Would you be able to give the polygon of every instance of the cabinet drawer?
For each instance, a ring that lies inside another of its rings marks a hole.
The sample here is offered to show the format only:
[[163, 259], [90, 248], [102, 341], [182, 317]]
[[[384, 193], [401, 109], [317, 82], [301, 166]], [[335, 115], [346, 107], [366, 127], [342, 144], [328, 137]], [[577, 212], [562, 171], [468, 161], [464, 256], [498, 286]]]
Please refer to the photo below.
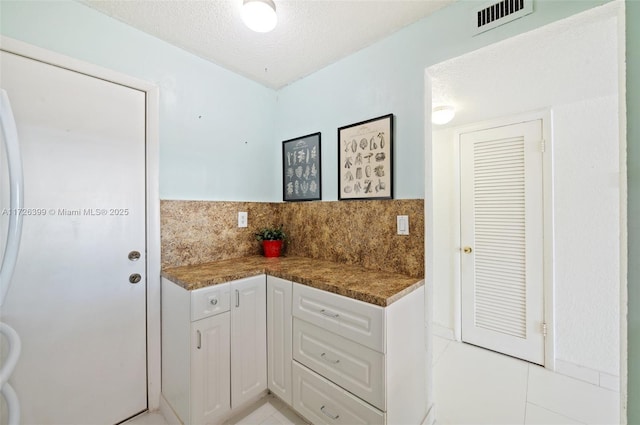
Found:
[[302, 285], [294, 283], [293, 288], [293, 315], [299, 318], [380, 352], [384, 354], [384, 309], [378, 306]]
[[335, 424], [354, 425], [359, 424], [384, 425], [384, 414], [378, 410], [294, 361], [293, 365], [294, 397], [294, 408], [315, 425], [326, 424]]
[[319, 374], [380, 409], [385, 411], [384, 388], [384, 355], [378, 352], [351, 341], [296, 318], [293, 325], [293, 358]]
[[230, 286], [228, 282], [191, 291], [191, 321], [201, 320], [200, 319], [218, 314], [230, 310]]

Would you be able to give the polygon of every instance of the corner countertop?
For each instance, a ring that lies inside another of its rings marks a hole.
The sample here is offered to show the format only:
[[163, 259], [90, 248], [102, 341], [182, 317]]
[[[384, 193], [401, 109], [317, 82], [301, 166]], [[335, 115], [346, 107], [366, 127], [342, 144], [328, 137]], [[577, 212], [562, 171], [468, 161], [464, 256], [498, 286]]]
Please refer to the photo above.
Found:
[[266, 274], [376, 305], [386, 307], [424, 284], [425, 280], [400, 274], [373, 270], [353, 265], [347, 265], [330, 261], [298, 257], [290, 257], [268, 258], [260, 256], [253, 256], [164, 269], [161, 275], [187, 290], [192, 290], [261, 274]]

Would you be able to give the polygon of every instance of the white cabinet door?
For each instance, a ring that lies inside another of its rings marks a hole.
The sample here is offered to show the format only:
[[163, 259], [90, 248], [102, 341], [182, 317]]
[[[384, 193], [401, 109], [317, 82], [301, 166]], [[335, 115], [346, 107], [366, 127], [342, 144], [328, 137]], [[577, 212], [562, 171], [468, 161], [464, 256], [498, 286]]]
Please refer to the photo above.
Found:
[[291, 311], [292, 289], [292, 282], [275, 277], [267, 276], [267, 339], [268, 351], [267, 355], [268, 365], [268, 387], [271, 392], [290, 405], [292, 404], [291, 390], [292, 386], [291, 373], [292, 349], [292, 318]]
[[295, 362], [293, 366], [294, 398], [294, 408], [314, 425], [328, 424], [351, 425], [381, 425], [385, 423], [385, 414], [329, 381]]
[[232, 377], [231, 390], [232, 404], [234, 408], [254, 398], [267, 389], [266, 316], [266, 280], [265, 275], [261, 275], [231, 282], [232, 297], [231, 318], [231, 331], [233, 335], [231, 345], [231, 371]]
[[192, 346], [191, 355], [191, 424], [214, 424], [216, 419], [228, 412], [231, 408], [230, 392], [229, 391], [231, 378], [230, 373], [230, 312], [217, 315], [191, 323], [191, 342]]
[[384, 339], [383, 335], [384, 323], [384, 308], [340, 295], [296, 283], [293, 287], [292, 312], [294, 316], [334, 333], [338, 334], [384, 354]]
[[385, 393], [384, 389], [385, 367], [384, 355], [345, 338], [339, 336], [296, 318], [293, 325], [293, 356], [295, 360], [378, 408], [384, 411], [385, 407]]

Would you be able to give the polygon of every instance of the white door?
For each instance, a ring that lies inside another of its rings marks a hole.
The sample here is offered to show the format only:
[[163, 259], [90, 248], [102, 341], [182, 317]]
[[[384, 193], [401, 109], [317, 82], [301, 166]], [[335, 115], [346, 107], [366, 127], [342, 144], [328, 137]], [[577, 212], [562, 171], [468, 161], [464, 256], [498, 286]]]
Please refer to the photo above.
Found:
[[267, 387], [267, 366], [266, 327], [266, 293], [265, 276], [261, 275], [231, 282], [232, 299], [231, 312], [231, 374], [232, 378], [231, 389], [232, 408], [235, 408], [261, 394]]
[[292, 378], [291, 373], [292, 351], [292, 282], [272, 276], [267, 276], [267, 308], [268, 386], [269, 390], [288, 404], [292, 405]]
[[[22, 354], [11, 380], [21, 402], [22, 422], [26, 424], [111, 424], [116, 423], [147, 409], [146, 347], [145, 146], [145, 93], [89, 76], [5, 52], [0, 52], [0, 84], [8, 93], [14, 112], [23, 155], [25, 213], [23, 235], [13, 283], [1, 312], [1, 320], [15, 328], [22, 340]], [[127, 257], [132, 250], [141, 254], [135, 262]], [[129, 283], [131, 274], [140, 274], [139, 283]], [[1, 226], [7, 226], [4, 215]]]
[[191, 341], [192, 345], [191, 354], [191, 424], [211, 424], [216, 423], [216, 419], [231, 410], [230, 384], [231, 380], [230, 367], [230, 313], [227, 312], [193, 322], [191, 326]]
[[463, 341], [540, 364], [544, 364], [544, 339], [542, 327], [544, 319], [543, 300], [543, 239], [542, 120], [535, 120], [460, 135], [461, 205], [461, 234], [462, 336]]

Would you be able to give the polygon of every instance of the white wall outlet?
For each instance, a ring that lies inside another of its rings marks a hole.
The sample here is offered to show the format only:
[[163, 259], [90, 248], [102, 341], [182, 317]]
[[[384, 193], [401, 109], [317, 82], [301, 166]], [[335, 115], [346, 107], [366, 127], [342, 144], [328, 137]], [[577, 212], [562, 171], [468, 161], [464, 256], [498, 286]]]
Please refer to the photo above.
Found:
[[398, 216], [397, 217], [397, 234], [400, 235], [409, 235], [409, 217], [406, 215], [400, 215]]
[[238, 227], [240, 228], [244, 228], [248, 227], [248, 213], [246, 212], [238, 212]]

